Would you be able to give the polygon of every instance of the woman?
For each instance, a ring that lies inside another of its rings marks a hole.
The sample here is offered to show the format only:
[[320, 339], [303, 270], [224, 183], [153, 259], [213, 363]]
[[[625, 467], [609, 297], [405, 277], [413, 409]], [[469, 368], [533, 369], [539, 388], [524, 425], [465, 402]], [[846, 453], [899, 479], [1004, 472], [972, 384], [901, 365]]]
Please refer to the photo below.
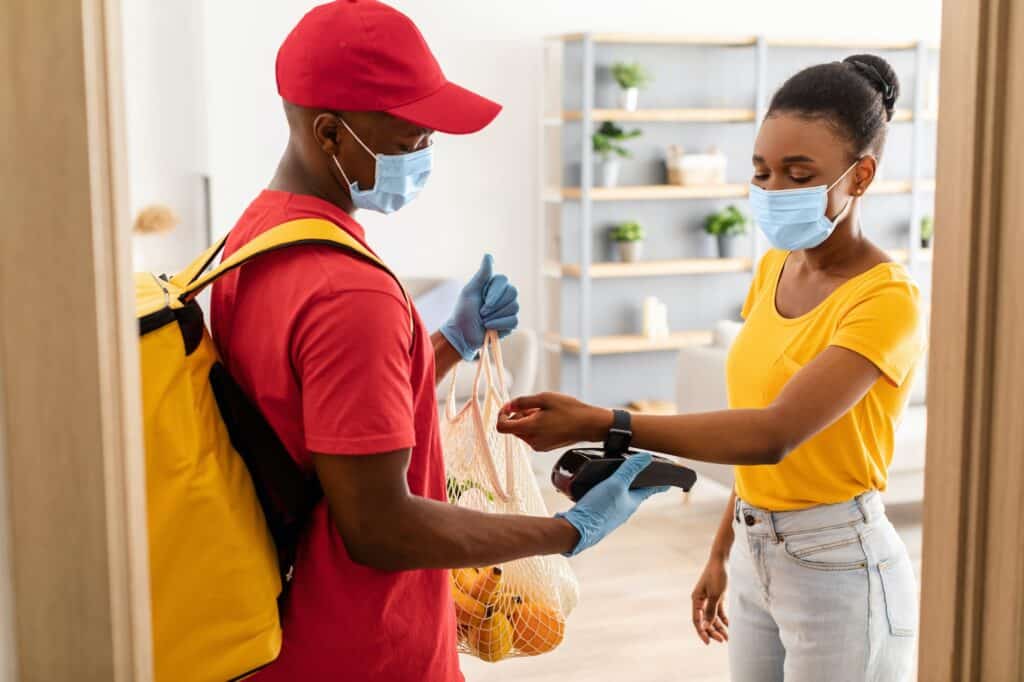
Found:
[[[703, 642], [729, 640], [733, 681], [906, 680], [912, 669], [917, 622], [916, 585], [907, 551], [886, 515], [877, 491], [884, 489], [894, 446], [894, 435], [922, 354], [919, 290], [905, 270], [866, 237], [859, 222], [863, 196], [875, 177], [898, 92], [897, 78], [887, 62], [876, 56], [860, 55], [808, 68], [788, 80], [775, 95], [755, 143], [750, 201], [752, 213], [774, 248], [762, 258], [742, 311], [745, 323], [730, 352], [726, 370], [730, 410], [673, 416], [633, 416], [632, 445], [695, 460], [736, 465], [736, 488], [724, 513], [705, 569], [693, 593], [693, 624]], [[517, 435], [538, 450], [605, 439], [614, 420], [620, 428], [625, 417], [555, 393], [518, 399], [504, 408], [499, 430]], [[723, 604], [728, 573], [731, 583], [728, 619]]]

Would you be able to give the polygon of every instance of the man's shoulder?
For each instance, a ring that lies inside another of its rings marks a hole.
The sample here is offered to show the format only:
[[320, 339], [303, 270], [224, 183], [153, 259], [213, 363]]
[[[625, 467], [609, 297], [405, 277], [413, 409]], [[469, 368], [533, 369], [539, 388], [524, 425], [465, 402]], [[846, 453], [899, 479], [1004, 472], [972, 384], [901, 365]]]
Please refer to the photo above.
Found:
[[290, 257], [302, 267], [316, 268], [321, 285], [332, 293], [355, 295], [362, 293], [379, 293], [388, 294], [404, 301], [403, 291], [397, 280], [389, 271], [358, 253], [340, 247], [318, 244], [295, 247]]
[[[322, 243], [292, 245], [261, 256], [250, 270], [255, 279], [267, 278], [281, 284], [281, 278], [293, 283], [300, 283], [308, 295], [371, 292], [388, 294], [405, 301], [401, 287], [389, 271], [354, 250]], [[333, 223], [339, 231], [346, 231], [345, 226], [321, 215], [310, 215], [293, 211], [275, 211], [258, 215], [244, 216], [235, 227], [228, 242], [226, 253], [231, 253], [245, 243], [282, 223], [303, 218], [315, 218]], [[360, 235], [351, 235], [359, 241]]]

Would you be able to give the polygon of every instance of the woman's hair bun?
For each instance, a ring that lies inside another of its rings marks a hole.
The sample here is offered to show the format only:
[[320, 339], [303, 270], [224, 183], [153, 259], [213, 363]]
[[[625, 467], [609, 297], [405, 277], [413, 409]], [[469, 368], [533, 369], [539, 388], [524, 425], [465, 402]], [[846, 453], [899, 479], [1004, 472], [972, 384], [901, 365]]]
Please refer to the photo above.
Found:
[[887, 120], [891, 121], [894, 113], [895, 104], [900, 92], [899, 80], [892, 66], [883, 58], [875, 55], [867, 54], [849, 56], [842, 61], [851, 67], [867, 80], [881, 94]]

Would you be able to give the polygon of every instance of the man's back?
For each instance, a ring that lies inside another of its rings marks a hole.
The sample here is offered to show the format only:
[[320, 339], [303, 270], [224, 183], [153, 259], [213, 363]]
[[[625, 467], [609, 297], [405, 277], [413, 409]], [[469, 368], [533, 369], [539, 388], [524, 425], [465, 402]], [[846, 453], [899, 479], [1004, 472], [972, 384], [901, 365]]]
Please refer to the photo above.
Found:
[[[211, 308], [213, 334], [227, 368], [265, 416], [300, 467], [312, 474], [312, 453], [357, 456], [413, 448], [406, 481], [414, 495], [445, 501], [444, 469], [438, 431], [433, 349], [417, 316], [415, 332], [410, 332], [408, 312], [399, 285], [384, 271], [356, 257], [325, 246], [297, 246], [266, 256], [223, 278], [214, 287]], [[455, 652], [455, 626], [446, 573], [438, 570], [383, 572], [353, 563], [325, 505], [321, 501], [299, 546], [295, 575], [283, 616], [285, 639], [281, 657], [256, 677], [260, 680], [314, 680], [325, 679], [448, 682], [461, 679]], [[294, 218], [326, 218], [363, 241], [363, 231], [351, 217], [319, 198], [266, 190], [250, 205], [233, 230], [224, 253], [229, 253], [269, 228]]]

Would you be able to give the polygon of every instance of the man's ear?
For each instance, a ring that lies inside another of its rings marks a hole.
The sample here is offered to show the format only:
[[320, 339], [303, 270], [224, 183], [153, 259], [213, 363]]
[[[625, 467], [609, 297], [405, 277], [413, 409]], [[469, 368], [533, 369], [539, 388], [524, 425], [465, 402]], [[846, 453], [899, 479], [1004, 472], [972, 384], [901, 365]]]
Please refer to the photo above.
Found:
[[851, 175], [853, 176], [853, 182], [852, 193], [855, 195], [863, 195], [871, 184], [875, 177], [878, 165], [878, 159], [872, 155], [866, 155], [859, 160]]
[[336, 154], [340, 148], [339, 132], [341, 127], [336, 116], [328, 112], [323, 112], [315, 117], [313, 121], [313, 132], [316, 143], [323, 151], [330, 155]]

